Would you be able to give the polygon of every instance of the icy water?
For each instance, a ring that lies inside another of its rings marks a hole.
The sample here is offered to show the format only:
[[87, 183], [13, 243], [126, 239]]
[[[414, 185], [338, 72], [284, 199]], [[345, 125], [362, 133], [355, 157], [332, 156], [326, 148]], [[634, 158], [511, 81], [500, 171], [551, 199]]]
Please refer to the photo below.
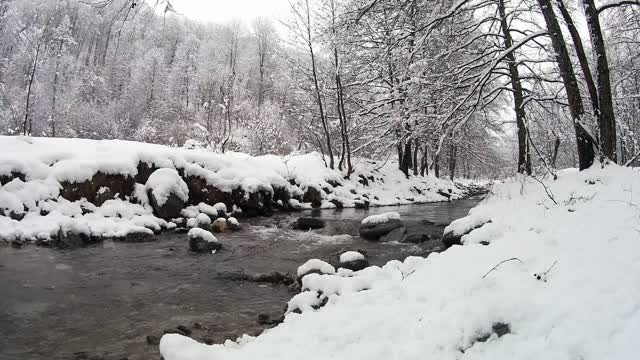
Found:
[[[311, 211], [245, 220], [243, 231], [219, 236], [226, 249], [214, 255], [196, 255], [189, 253], [185, 234], [169, 233], [159, 235], [157, 241], [148, 243], [105, 243], [92, 247], [63, 251], [29, 246], [19, 250], [0, 246], [0, 360], [59, 359], [125, 359], [134, 360], [159, 359], [158, 345], [147, 345], [147, 335], [161, 336], [164, 330], [183, 325], [192, 330], [194, 339], [205, 338], [220, 343], [228, 338], [233, 339], [244, 333], [257, 334], [265, 327], [257, 323], [258, 314], [265, 313], [275, 317], [283, 313], [285, 304], [294, 294], [285, 286], [232, 281], [220, 274], [232, 272], [264, 273], [272, 270], [294, 273], [298, 266], [310, 258], [318, 258], [332, 262], [341, 251], [360, 249], [366, 251], [372, 264], [381, 265], [392, 259], [402, 260], [409, 255], [425, 255], [442, 247], [439, 241], [430, 241], [421, 245], [368, 242], [357, 237], [359, 221], [368, 215], [390, 211], [399, 211], [409, 231], [441, 235], [444, 224], [465, 215], [478, 200], [461, 200], [453, 202], [378, 208]], [[299, 216], [316, 216], [326, 220], [327, 228], [312, 232], [291, 231], [290, 226]], [[435, 222], [436, 226], [426, 224], [423, 220]]]

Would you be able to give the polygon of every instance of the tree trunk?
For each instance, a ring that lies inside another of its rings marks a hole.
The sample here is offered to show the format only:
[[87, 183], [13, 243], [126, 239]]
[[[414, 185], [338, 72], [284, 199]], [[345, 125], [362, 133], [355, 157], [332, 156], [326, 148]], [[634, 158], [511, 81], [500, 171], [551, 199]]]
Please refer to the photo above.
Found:
[[[513, 52], [509, 52], [506, 57], [513, 92], [514, 104], [514, 108], [516, 116], [518, 147], [518, 173], [531, 174], [531, 165], [529, 144], [527, 134], [526, 114], [524, 107], [524, 101], [523, 90], [516, 62], [515, 56]], [[501, 26], [504, 39], [504, 45], [505, 49], [510, 49], [513, 45], [513, 41], [509, 27], [509, 23], [507, 20], [504, 0], [498, 0], [498, 7], [501, 20]]]
[[320, 115], [322, 125], [326, 141], [327, 151], [329, 158], [329, 167], [334, 170], [334, 160], [331, 143], [330, 135], [326, 118], [324, 112], [321, 93], [318, 80], [314, 52], [312, 42], [311, 30], [310, 9], [308, 0], [305, 0], [306, 7], [307, 33], [307, 43], [310, 55], [312, 67], [312, 74]]
[[32, 134], [32, 120], [29, 115], [30, 107], [30, 98], [32, 86], [34, 79], [41, 47], [42, 39], [40, 39], [36, 48], [36, 51], [29, 77], [26, 99], [25, 110], [23, 122], [23, 135]]
[[595, 155], [594, 149], [595, 141], [582, 122], [584, 114], [584, 110], [582, 100], [579, 91], [578, 84], [569, 55], [566, 44], [552, 6], [550, 0], [538, 0], [552, 43], [561, 77], [565, 86], [569, 108], [576, 134], [579, 169], [583, 170], [588, 168], [593, 164]]
[[410, 139], [405, 141], [404, 146], [404, 152], [402, 156], [402, 164], [401, 169], [404, 174], [408, 177], [409, 175], [409, 169], [411, 169], [412, 165], [412, 142]]
[[551, 166], [554, 168], [556, 168], [557, 158], [560, 145], [561, 142], [559, 138], [557, 136], [554, 141], [554, 146], [552, 155], [551, 160]]
[[413, 172], [414, 176], [417, 176], [419, 174], [418, 157], [419, 148], [419, 144], [417, 139], [415, 139], [415, 145], [413, 151]]
[[457, 147], [452, 143], [450, 144], [449, 155], [449, 175], [451, 180], [455, 179], [454, 178], [455, 171], [456, 167]]
[[600, 108], [598, 122], [600, 130], [600, 145], [604, 156], [615, 162], [617, 161], [616, 128], [612, 97], [609, 68], [604, 41], [597, 10], [594, 0], [583, 0], [583, 4], [591, 40], [592, 48], [595, 59], [597, 75], [598, 96]]
[[595, 85], [581, 38], [567, 9], [564, 4], [563, 0], [557, 0], [558, 7], [564, 19], [570, 34], [572, 38], [581, 69], [583, 73], [590, 97], [592, 109], [595, 118], [599, 118], [600, 110], [597, 90]]

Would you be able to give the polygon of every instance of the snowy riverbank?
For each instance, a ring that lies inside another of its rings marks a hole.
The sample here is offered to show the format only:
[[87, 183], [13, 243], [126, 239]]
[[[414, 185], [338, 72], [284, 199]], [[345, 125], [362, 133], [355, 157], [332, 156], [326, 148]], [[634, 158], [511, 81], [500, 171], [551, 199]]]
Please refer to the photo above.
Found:
[[304, 291], [290, 300], [289, 310], [299, 309], [302, 313], [290, 312], [283, 323], [255, 338], [246, 336], [235, 342], [209, 346], [173, 333], [162, 338], [160, 349], [165, 360], [246, 359], [415, 359], [427, 357], [442, 359], [636, 359], [636, 341], [640, 326], [640, 211], [636, 201], [640, 196], [640, 170], [612, 165], [601, 169], [597, 166], [579, 173], [572, 170], [561, 170], [558, 181], [544, 180], [544, 186], [532, 179], [522, 179], [495, 186], [492, 195], [471, 211], [469, 216], [453, 222], [447, 230], [459, 234], [477, 228], [461, 239], [463, 246], [454, 246], [443, 253], [432, 253], [427, 259], [412, 257], [403, 262], [391, 261], [381, 268], [371, 267], [356, 273], [340, 270], [334, 275], [311, 274], [303, 278]]
[[[1, 136], [0, 141], [0, 218], [0, 239], [8, 240], [47, 241], [68, 232], [84, 234], [84, 242], [99, 241], [101, 237], [121, 238], [135, 234], [138, 241], [174, 225], [175, 217], [195, 217], [194, 207], [204, 213], [208, 206], [223, 202], [236, 215], [247, 216], [314, 207], [363, 207], [443, 201], [464, 197], [465, 192], [451, 181], [430, 176], [405, 178], [393, 162], [382, 163], [361, 159], [357, 160], [355, 173], [347, 180], [340, 171], [326, 169], [320, 155], [316, 153], [283, 157], [275, 156], [254, 157], [240, 153], [217, 154], [201, 150], [193, 150], [117, 140], [101, 141], [77, 139], [9, 137]], [[161, 194], [162, 206], [171, 197], [161, 191], [175, 191], [177, 216], [166, 215], [152, 206], [151, 194]], [[163, 174], [158, 173], [149, 181], [150, 176], [159, 169]], [[176, 169], [173, 174], [162, 169]]]

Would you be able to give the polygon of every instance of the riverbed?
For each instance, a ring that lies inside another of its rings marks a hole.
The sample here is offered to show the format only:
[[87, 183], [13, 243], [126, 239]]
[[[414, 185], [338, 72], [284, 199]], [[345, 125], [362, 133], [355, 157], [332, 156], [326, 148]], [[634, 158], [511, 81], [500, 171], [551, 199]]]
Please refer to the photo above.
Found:
[[[418, 232], [439, 236], [446, 224], [465, 215], [479, 200], [468, 199], [449, 202], [368, 209], [316, 210], [243, 220], [243, 231], [218, 235], [225, 248], [216, 254], [196, 255], [189, 252], [185, 234], [172, 232], [159, 235], [156, 241], [147, 243], [122, 243], [106, 242], [95, 246], [66, 251], [30, 246], [19, 249], [0, 246], [0, 360], [65, 359], [142, 360], [159, 358], [157, 343], [148, 344], [147, 337], [160, 337], [165, 329], [174, 329], [181, 325], [187, 327], [194, 338], [220, 343], [244, 334], [258, 334], [265, 328], [256, 321], [260, 313], [275, 317], [281, 315], [287, 302], [294, 294], [287, 286], [233, 281], [225, 273], [263, 273], [271, 271], [295, 273], [297, 267], [310, 258], [317, 258], [332, 262], [342, 252], [348, 250], [364, 250], [373, 265], [382, 265], [392, 259], [402, 260], [410, 255], [423, 256], [443, 248], [439, 240], [416, 244], [367, 242], [357, 236], [359, 223], [365, 216], [394, 210], [400, 213], [409, 233]], [[306, 232], [292, 230], [291, 225], [299, 216], [311, 216], [323, 218], [327, 225], [324, 229]]]

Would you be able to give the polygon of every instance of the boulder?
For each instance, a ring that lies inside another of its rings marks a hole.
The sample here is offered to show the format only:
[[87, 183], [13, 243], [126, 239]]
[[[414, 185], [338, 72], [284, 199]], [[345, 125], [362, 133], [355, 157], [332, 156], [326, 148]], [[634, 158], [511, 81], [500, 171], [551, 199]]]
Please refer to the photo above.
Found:
[[444, 232], [442, 240], [446, 249], [454, 245], [462, 245], [461, 240], [463, 236], [472, 232], [472, 231], [481, 227], [488, 223], [492, 223], [490, 219], [489, 221], [485, 222], [474, 227], [463, 233], [458, 234], [452, 231]]
[[354, 204], [356, 209], [369, 209], [369, 205], [370, 205], [369, 201], [357, 200], [353, 202], [355, 203]]
[[54, 240], [50, 241], [51, 246], [61, 249], [72, 249], [76, 248], [81, 247], [94, 242], [95, 238], [93, 240], [91, 235], [83, 233], [64, 231], [61, 228], [58, 233]]
[[359, 231], [361, 237], [368, 240], [373, 240], [375, 241], [395, 230], [395, 229], [404, 228], [402, 221], [395, 219], [391, 219], [387, 221], [380, 223], [370, 223], [361, 225]]
[[312, 207], [316, 208], [320, 207], [322, 203], [322, 199], [321, 192], [315, 188], [313, 187], [308, 187], [305, 192], [302, 199], [303, 202], [311, 203]]
[[318, 274], [335, 274], [336, 270], [332, 265], [324, 261], [317, 259], [310, 259], [302, 265], [297, 269], [297, 284], [301, 286], [304, 276], [315, 273]]
[[149, 199], [149, 202], [153, 209], [154, 215], [167, 220], [174, 218], [180, 217], [181, 211], [185, 206], [188, 199], [189, 192], [187, 184], [183, 181], [176, 169], [163, 168], [155, 171], [149, 177], [146, 183], [147, 194]]
[[294, 228], [298, 230], [304, 230], [319, 229], [324, 227], [325, 223], [322, 219], [318, 218], [310, 217], [300, 217], [302, 218], [298, 218], [294, 225]]
[[213, 222], [211, 227], [214, 233], [223, 233], [227, 231], [228, 227], [228, 221], [224, 218], [218, 218]]
[[222, 248], [222, 244], [216, 239], [214, 235], [207, 231], [199, 228], [193, 228], [188, 232], [189, 242], [189, 248], [192, 252], [201, 253], [212, 253]]
[[233, 231], [237, 231], [241, 230], [241, 228], [240, 224], [236, 218], [234, 217], [229, 217], [227, 220], [227, 226], [228, 230]]
[[341, 254], [339, 258], [339, 267], [347, 269], [354, 271], [359, 271], [369, 266], [369, 261], [367, 260], [365, 255], [359, 252], [355, 251], [348, 251]]

